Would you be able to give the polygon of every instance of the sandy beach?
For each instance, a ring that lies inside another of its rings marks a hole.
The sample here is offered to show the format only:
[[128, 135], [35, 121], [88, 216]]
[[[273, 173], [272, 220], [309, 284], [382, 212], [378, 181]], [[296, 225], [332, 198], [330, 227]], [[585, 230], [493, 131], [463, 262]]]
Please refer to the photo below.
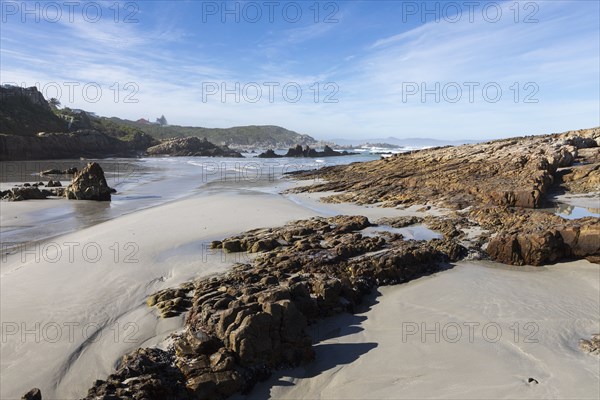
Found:
[[[305, 367], [275, 372], [272, 379], [257, 386], [248, 398], [596, 398], [600, 381], [597, 358], [581, 353], [576, 346], [578, 339], [598, 330], [600, 272], [596, 265], [581, 261], [522, 271], [491, 263], [460, 263], [451, 269], [401, 286], [380, 288], [381, 296], [373, 296], [370, 308], [358, 314], [333, 317], [310, 328], [318, 360]], [[187, 198], [136, 212], [29, 245], [3, 258], [1, 273], [2, 355], [2, 399], [18, 398], [31, 387], [40, 387], [45, 399], [82, 397], [92, 382], [109, 375], [122, 355], [139, 347], [164, 346], [169, 334], [183, 327], [183, 316], [164, 320], [144, 304], [149, 295], [197, 277], [221, 273], [241, 258], [208, 248], [209, 242], [250, 229], [281, 225], [289, 221], [318, 215], [359, 214], [375, 220], [381, 217], [425, 214], [416, 207], [401, 209], [318, 202], [327, 193], [282, 195], [277, 193], [290, 183], [215, 183]], [[36, 212], [50, 211], [66, 200], [44, 202], [2, 203], [3, 229], [17, 214], [22, 225], [35, 223]], [[537, 385], [526, 383], [530, 377], [540, 381]], [[443, 210], [432, 209], [428, 213], [443, 214]], [[421, 329], [432, 331], [421, 338]]]
[[[47, 398], [73, 398], [83, 395], [92, 382], [109, 374], [120, 357], [132, 349], [158, 343], [168, 334], [182, 325], [182, 319], [161, 320], [145, 304], [147, 296], [159, 290], [202, 275], [222, 272], [236, 260], [228, 260], [208, 249], [209, 241], [249, 229], [282, 224], [290, 220], [309, 217], [316, 214], [278, 195], [247, 191], [243, 196], [236, 190], [223, 190], [216, 194], [204, 195], [137, 212], [31, 246], [5, 258], [2, 263], [1, 278], [3, 338], [2, 343], [2, 399], [18, 398], [32, 386], [40, 387]], [[33, 213], [40, 207], [39, 203], [2, 203], [3, 212], [19, 207], [20, 214], [27, 206]]]
[[[598, 320], [600, 276], [597, 265], [581, 261], [522, 271], [487, 262], [469, 263], [463, 261], [450, 270], [394, 287], [384, 287], [372, 298], [369, 309], [355, 315], [345, 315], [324, 321], [311, 330], [316, 343], [317, 361], [309, 366], [276, 373], [268, 382], [259, 385], [247, 399], [261, 398], [294, 399], [425, 399], [436, 398], [459, 399], [593, 399], [599, 396], [599, 359], [580, 352], [575, 339], [600, 328]], [[534, 379], [540, 383], [528, 383], [529, 378]]]

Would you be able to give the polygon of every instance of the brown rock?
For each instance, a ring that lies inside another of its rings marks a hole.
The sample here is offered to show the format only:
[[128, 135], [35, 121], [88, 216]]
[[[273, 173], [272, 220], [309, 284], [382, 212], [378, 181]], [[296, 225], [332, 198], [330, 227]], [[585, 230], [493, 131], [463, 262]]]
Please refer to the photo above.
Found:
[[94, 162], [89, 164], [83, 169], [77, 173], [76, 173], [71, 184], [67, 187], [65, 195], [68, 199], [81, 200], [86, 200], [111, 201], [111, 191], [107, 183], [102, 169], [99, 164]]

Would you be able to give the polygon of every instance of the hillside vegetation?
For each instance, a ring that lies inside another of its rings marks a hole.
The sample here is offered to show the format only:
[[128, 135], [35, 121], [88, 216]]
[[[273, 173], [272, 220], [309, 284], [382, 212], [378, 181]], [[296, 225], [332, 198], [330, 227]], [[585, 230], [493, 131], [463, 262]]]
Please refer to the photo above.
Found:
[[270, 125], [260, 126], [253, 125], [228, 128], [215, 128], [195, 127], [171, 125], [167, 126], [143, 124], [136, 122], [112, 117], [104, 119], [121, 126], [126, 125], [143, 131], [158, 139], [163, 139], [181, 137], [189, 137], [193, 136], [204, 138], [216, 144], [234, 146], [275, 147], [291, 147], [298, 144], [303, 145], [308, 145], [315, 144], [316, 140], [309, 135], [305, 135], [277, 126]]

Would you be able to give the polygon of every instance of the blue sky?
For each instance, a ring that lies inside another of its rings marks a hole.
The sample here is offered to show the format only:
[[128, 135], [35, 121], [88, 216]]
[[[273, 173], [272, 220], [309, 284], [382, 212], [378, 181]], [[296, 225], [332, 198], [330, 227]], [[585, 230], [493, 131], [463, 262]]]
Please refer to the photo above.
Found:
[[479, 139], [564, 131], [600, 125], [600, 1], [402, 1], [246, 2], [154, 1], [120, 2], [118, 8], [111, 2], [24, 2], [2, 1], [0, 52], [1, 82], [40, 87], [47, 97], [59, 97], [63, 105], [94, 111], [100, 115], [136, 119], [143, 117], [153, 120], [163, 113], [171, 124], [216, 127], [275, 124], [320, 138], [428, 137], [446, 139]]

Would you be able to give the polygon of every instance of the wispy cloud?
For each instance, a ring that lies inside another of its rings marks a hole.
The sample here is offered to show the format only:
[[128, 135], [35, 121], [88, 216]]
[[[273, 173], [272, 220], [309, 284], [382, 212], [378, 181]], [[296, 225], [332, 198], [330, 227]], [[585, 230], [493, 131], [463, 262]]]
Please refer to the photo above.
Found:
[[[89, 109], [100, 114], [137, 119], [165, 114], [171, 123], [222, 127], [249, 124], [277, 124], [321, 137], [414, 136], [492, 137], [518, 133], [536, 133], [599, 125], [599, 49], [598, 2], [539, 1], [538, 24], [515, 23], [512, 17], [512, 1], [501, 3], [506, 17], [496, 23], [489, 23], [477, 12], [475, 22], [464, 18], [457, 23], [439, 22], [401, 24], [397, 15], [389, 15], [394, 3], [380, 3], [382, 11], [368, 7], [371, 3], [352, 2], [336, 16], [341, 22], [334, 24], [245, 24], [215, 25], [199, 24], [199, 16], [194, 2], [149, 2], [141, 4], [138, 15], [139, 23], [115, 23], [110, 18], [91, 24], [79, 17], [72, 22], [29, 24], [3, 23], [0, 41], [0, 61], [3, 82], [98, 82], [106, 93], [97, 103], [87, 103], [79, 97], [69, 106]], [[284, 100], [279, 87], [274, 102], [269, 101], [266, 89], [260, 102], [234, 101], [219, 102], [220, 96], [214, 96], [210, 102], [203, 102], [203, 85], [207, 82], [216, 82], [230, 88], [252, 82], [298, 83], [304, 90], [301, 100], [296, 103]], [[465, 90], [464, 82], [480, 83], [474, 102], [468, 101], [468, 92], [460, 102], [439, 101], [431, 94], [422, 99], [420, 92], [406, 99], [406, 83], [424, 84], [429, 89], [455, 82]], [[325, 92], [320, 85], [319, 101], [314, 101], [313, 84], [332, 82], [338, 86], [337, 103], [323, 103]], [[498, 83], [503, 91], [501, 100], [492, 104], [483, 98], [481, 86], [490, 82]], [[123, 85], [133, 81], [139, 89], [135, 96], [139, 103], [122, 103]], [[536, 103], [523, 103], [527, 83], [537, 84]], [[115, 102], [110, 87], [117, 82], [121, 101]], [[519, 91], [519, 101], [514, 101], [514, 83]]]

